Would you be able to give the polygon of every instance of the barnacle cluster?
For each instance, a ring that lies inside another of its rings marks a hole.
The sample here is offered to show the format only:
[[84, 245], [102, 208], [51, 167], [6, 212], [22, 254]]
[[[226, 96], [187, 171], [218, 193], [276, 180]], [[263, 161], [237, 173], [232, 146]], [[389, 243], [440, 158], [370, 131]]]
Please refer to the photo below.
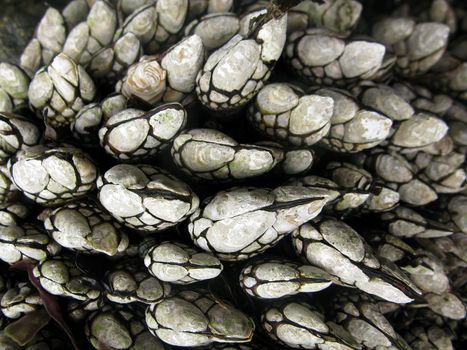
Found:
[[[447, 350], [465, 348], [467, 285], [467, 6], [458, 0], [258, 0], [51, 0], [25, 44], [24, 33], [18, 31], [18, 56], [0, 61], [0, 349], [99, 349], [164, 350], [185, 348], [202, 350], [351, 349]], [[11, 34], [20, 24], [0, 16], [0, 46], [12, 45]], [[23, 10], [34, 0], [4, 1]]]

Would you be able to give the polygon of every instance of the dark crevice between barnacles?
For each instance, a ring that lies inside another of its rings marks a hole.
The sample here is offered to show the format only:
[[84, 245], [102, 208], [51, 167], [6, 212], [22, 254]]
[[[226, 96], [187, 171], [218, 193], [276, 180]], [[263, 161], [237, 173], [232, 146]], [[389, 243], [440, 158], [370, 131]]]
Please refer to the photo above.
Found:
[[44, 305], [45, 310], [50, 317], [55, 320], [58, 324], [68, 336], [75, 350], [80, 350], [80, 348], [73, 333], [64, 318], [58, 302], [56, 297], [45, 290], [41, 285], [38, 278], [34, 277], [33, 270], [35, 266], [31, 261], [22, 260], [12, 265], [11, 268], [19, 270], [26, 271], [30, 282], [37, 290], [41, 298]]

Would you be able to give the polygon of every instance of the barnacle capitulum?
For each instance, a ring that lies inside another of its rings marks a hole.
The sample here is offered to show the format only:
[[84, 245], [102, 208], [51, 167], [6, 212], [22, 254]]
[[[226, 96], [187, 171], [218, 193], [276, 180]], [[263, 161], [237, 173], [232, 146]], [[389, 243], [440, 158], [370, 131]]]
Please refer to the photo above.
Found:
[[302, 226], [293, 232], [293, 243], [297, 253], [309, 263], [321, 268], [330, 274], [338, 278], [340, 282], [352, 286], [389, 301], [397, 303], [409, 303], [421, 294], [419, 290], [401, 270], [388, 262], [379, 260], [362, 237], [348, 225], [342, 221], [332, 218], [322, 218]]
[[409, 350], [410, 348], [402, 336], [395, 331], [391, 324], [381, 312], [377, 303], [373, 300], [365, 295], [360, 295], [355, 293], [347, 292], [335, 297], [332, 303], [335, 321], [351, 334], [356, 341], [362, 346], [369, 349], [376, 349], [380, 347], [391, 347], [403, 350]]
[[135, 109], [125, 109], [115, 114], [106, 120], [98, 132], [100, 142], [105, 151], [113, 157], [125, 162], [129, 161], [136, 162], [148, 160], [169, 144], [182, 130], [186, 124], [187, 114], [182, 105], [175, 103], [164, 104], [147, 112]]
[[200, 37], [196, 35], [191, 35], [168, 49], [163, 55], [157, 56], [143, 56], [140, 61], [130, 66], [125, 75], [116, 86], [116, 91], [121, 93], [128, 98], [138, 99], [152, 105], [161, 100], [165, 102], [177, 102], [181, 101], [194, 90], [195, 84], [195, 79], [204, 61], [204, 48]]
[[296, 301], [290, 301], [268, 306], [261, 315], [261, 324], [263, 328], [272, 339], [279, 343], [288, 347], [308, 349], [323, 348], [336, 348], [348, 350], [353, 349], [358, 349], [359, 345], [352, 335], [344, 329], [333, 322], [325, 319], [325, 316], [312, 305]]
[[185, 29], [185, 35], [195, 34], [200, 37], [206, 50], [209, 51], [219, 48], [232, 38], [239, 31], [240, 27], [239, 20], [236, 14], [232, 13], [213, 13], [194, 20], [187, 25]]
[[233, 180], [244, 179], [262, 175], [272, 170], [277, 165], [284, 160], [284, 152], [276, 148], [278, 147], [271, 148], [266, 145], [259, 145], [239, 144], [229, 136], [215, 129], [193, 129], [180, 134], [173, 142], [171, 153], [175, 164], [183, 170], [192, 176], [207, 180]]
[[151, 335], [143, 322], [144, 316], [140, 310], [127, 305], [117, 305], [106, 305], [102, 308], [92, 313], [87, 317], [84, 329], [86, 337], [95, 349], [99, 349], [103, 346], [121, 349], [141, 349], [164, 350], [165, 346], [156, 338]]
[[386, 48], [382, 44], [367, 40], [345, 40], [343, 36], [328, 30], [320, 28], [312, 28], [302, 32], [294, 32], [288, 36], [286, 45], [285, 54], [287, 63], [296, 74], [315, 85], [331, 85], [341, 87], [354, 84], [363, 80], [373, 80], [379, 78], [379, 70], [387, 69], [385, 59]]
[[125, 304], [135, 302], [140, 302], [146, 304], [152, 304], [160, 302], [169, 295], [171, 288], [169, 284], [162, 282], [158, 278], [152, 277], [139, 259], [125, 259], [118, 263], [106, 273], [104, 281], [107, 291], [106, 296], [111, 302]]
[[67, 34], [64, 17], [62, 15], [56, 8], [49, 7], [36, 28], [35, 35], [25, 48], [20, 60], [20, 65], [30, 76], [34, 76], [35, 72], [42, 66], [50, 63], [53, 57], [62, 51]]
[[73, 260], [68, 257], [62, 256], [55, 256], [41, 261], [34, 267], [33, 274], [38, 280], [42, 287], [48, 292], [55, 295], [74, 298], [79, 301], [94, 301], [100, 298], [102, 293], [102, 287], [99, 281], [88, 275], [81, 269], [76, 264]]
[[306, 16], [307, 27], [303, 28], [302, 30], [312, 26], [323, 27], [342, 34], [347, 34], [351, 32], [359, 22], [363, 7], [361, 3], [355, 0], [324, 0], [319, 2], [311, 1], [303, 1], [289, 11], [289, 16], [288, 31], [293, 32], [299, 30], [295, 25], [296, 30], [291, 30], [291, 18], [296, 12]]
[[261, 89], [255, 99], [255, 103], [250, 106], [248, 110], [248, 114], [249, 120], [254, 127], [261, 132], [274, 140], [288, 145], [295, 146], [308, 147], [314, 144], [327, 135], [330, 129], [334, 106], [334, 100], [330, 97], [317, 94], [306, 94], [297, 87], [286, 83], [273, 83], [265, 86]]
[[322, 138], [320, 143], [333, 151], [353, 153], [372, 148], [383, 142], [390, 135], [392, 123], [391, 119], [380, 113], [360, 105], [347, 91], [333, 88], [324, 88], [316, 91], [315, 93], [332, 98], [334, 101], [334, 107], [330, 121], [331, 125], [329, 133]]
[[61, 246], [54, 241], [42, 228], [35, 224], [31, 223], [20, 223], [6, 226], [0, 226], [0, 247], [3, 253], [0, 257], [0, 259], [7, 263], [12, 264], [25, 260], [34, 262], [43, 261], [43, 260], [56, 255], [60, 252]]
[[[196, 93], [200, 102], [207, 108], [215, 112], [230, 114], [247, 104], [258, 92], [269, 78], [271, 71], [281, 54], [286, 38], [287, 15], [283, 12], [282, 16], [270, 19], [264, 23], [258, 24], [256, 28], [246, 37], [237, 34], [225, 44], [211, 53], [196, 78]], [[269, 12], [260, 16], [268, 17]]]
[[79, 202], [70, 203], [48, 212], [47, 211], [42, 214], [45, 228], [58, 244], [68, 249], [90, 253], [103, 253], [111, 256], [123, 251], [128, 247], [128, 237], [122, 230], [119, 224], [113, 221], [112, 217], [97, 207], [94, 203], [87, 201], [81, 201]]
[[187, 184], [159, 168], [149, 165], [127, 165], [121, 164], [113, 167], [104, 173], [98, 180], [98, 198], [103, 207], [118, 221], [125, 226], [139, 231], [143, 233], [149, 233], [159, 231], [175, 225], [189, 216], [198, 208], [199, 202], [198, 197]]
[[211, 279], [216, 277], [222, 272], [223, 268], [222, 263], [216, 257], [197, 248], [175, 241], [169, 241], [150, 246], [143, 258], [146, 266], [151, 274], [160, 280], [176, 284], [188, 284]]
[[29, 78], [23, 70], [17, 66], [6, 62], [0, 62], [0, 112], [16, 112], [21, 110], [26, 107], [28, 96], [28, 87], [30, 82]]
[[76, 114], [84, 105], [94, 100], [96, 93], [96, 88], [91, 78], [82, 66], [76, 63], [69, 57], [62, 53], [54, 57], [50, 64], [37, 71], [33, 78], [29, 87], [28, 96], [30, 104], [40, 117], [43, 118], [45, 123], [55, 129], [67, 128], [75, 119]]
[[219, 192], [214, 197], [206, 199], [190, 218], [190, 223], [188, 229], [191, 237], [195, 244], [206, 251], [212, 252], [222, 260], [233, 261], [243, 260], [258, 254], [273, 246], [288, 234], [305, 222], [317, 216], [326, 204], [331, 201], [338, 195], [337, 191], [320, 189], [310, 189], [297, 186], [281, 186], [274, 189], [269, 189], [245, 187], [238, 187]]
[[0, 303], [0, 309], [3, 315], [9, 318], [14, 319], [18, 318], [25, 314], [36, 310], [42, 307], [42, 300], [33, 286], [25, 282], [21, 282], [6, 291], [1, 298]]
[[449, 27], [443, 24], [434, 22], [416, 23], [413, 19], [400, 17], [389, 17], [375, 23], [372, 29], [372, 34], [374, 38], [387, 46], [389, 50], [393, 51], [397, 58], [395, 69], [400, 75], [407, 77], [411, 77], [419, 75], [429, 70], [441, 57], [446, 49], [449, 32]]
[[193, 290], [191, 291], [182, 291], [171, 297], [164, 299], [160, 304], [151, 304], [146, 311], [146, 323], [151, 333], [166, 343], [177, 346], [190, 347], [207, 345], [214, 342], [231, 343], [250, 342], [255, 327], [252, 319], [226, 302], [216, 297], [204, 290]]
[[94, 190], [98, 171], [94, 163], [89, 156], [77, 148], [70, 146], [66, 146], [49, 149], [42, 146], [38, 146], [27, 150], [16, 153], [10, 160], [8, 164], [8, 168], [11, 174], [11, 178], [15, 185], [23, 194], [37, 203], [48, 206], [69, 202], [77, 198], [84, 196]]
[[284, 259], [270, 259], [254, 262], [249, 264], [244, 267], [240, 274], [240, 285], [245, 292], [252, 296], [263, 299], [274, 299], [301, 293], [311, 293], [323, 290], [331, 285], [333, 277], [324, 271], [314, 266], [300, 264]]
[[19, 150], [23, 150], [38, 144], [40, 139], [40, 132], [38, 127], [33, 123], [27, 119], [16, 114], [5, 112], [0, 112], [0, 128], [1, 132], [0, 137], [0, 163], [4, 163]]

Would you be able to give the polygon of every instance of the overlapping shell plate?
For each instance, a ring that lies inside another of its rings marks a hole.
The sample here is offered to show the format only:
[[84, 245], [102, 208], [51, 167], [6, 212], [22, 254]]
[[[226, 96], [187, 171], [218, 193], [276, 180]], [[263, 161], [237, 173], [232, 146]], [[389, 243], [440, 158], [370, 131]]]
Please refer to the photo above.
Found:
[[37, 112], [40, 117], [44, 119], [46, 123], [54, 128], [61, 128], [68, 127], [74, 120], [77, 112], [86, 104], [94, 100], [96, 93], [96, 88], [93, 81], [83, 67], [77, 64], [65, 54], [61, 53], [55, 57], [51, 63], [37, 72], [31, 82], [28, 92], [28, 96], [30, 104]]
[[164, 242], [160, 244], [152, 245], [144, 256], [144, 263], [152, 275], [162, 281], [178, 284], [187, 284], [210, 279], [217, 277], [222, 272], [223, 267], [220, 261], [214, 256], [182, 243], [174, 242]]
[[125, 232], [123, 232], [119, 224], [113, 221], [110, 215], [103, 212], [92, 202], [81, 201], [73, 203], [67, 204], [52, 211], [43, 213], [44, 217], [44, 227], [58, 244], [68, 249], [93, 253], [103, 253], [109, 255], [114, 255], [125, 250], [128, 246], [128, 238]]
[[345, 350], [352, 349], [359, 349], [358, 345], [350, 334], [340, 327], [335, 324], [330, 322], [326, 322], [323, 315], [315, 308], [305, 303], [293, 302], [284, 302], [276, 306], [271, 305], [262, 312], [261, 323], [269, 337], [286, 346], [294, 348], [313, 349], [318, 348], [336, 348]]
[[24, 223], [19, 226], [16, 225], [0, 226], [0, 247], [3, 253], [0, 257], [2, 260], [10, 264], [13, 264], [22, 260], [41, 261], [47, 258], [55, 255], [59, 253], [61, 248], [42, 228], [35, 224], [29, 223]]
[[176, 225], [194, 212], [199, 204], [199, 199], [189, 186], [177, 178], [154, 166], [148, 165], [125, 165], [121, 164], [113, 167], [103, 174], [98, 180], [98, 198], [103, 207], [118, 221], [128, 227], [144, 233], [149, 233], [161, 230]]
[[77, 198], [81, 197], [92, 191], [95, 187], [95, 183], [98, 173], [96, 166], [89, 156], [77, 148], [69, 146], [65, 146], [51, 149], [41, 146], [37, 146], [26, 151], [18, 152], [15, 156], [10, 159], [8, 166], [11, 178], [16, 186], [24, 195], [38, 203], [47, 206], [65, 203]]
[[177, 346], [198, 346], [207, 345], [213, 342], [233, 343], [246, 342], [250, 341], [254, 330], [254, 322], [246, 315], [225, 302], [213, 297], [204, 290], [198, 291], [183, 291], [172, 297], [167, 298], [160, 303], [150, 305], [146, 311], [146, 323], [151, 332], [166, 343]]
[[77, 267], [74, 261], [67, 257], [61, 256], [57, 256], [43, 260], [34, 268], [33, 273], [45, 290], [52, 294], [60, 296], [69, 297], [81, 301], [94, 301], [99, 299], [102, 293], [102, 288], [99, 282], [95, 279], [87, 275]]
[[[313, 224], [305, 224], [293, 233], [293, 243], [297, 252], [311, 264], [319, 267], [339, 279], [342, 283], [354, 286], [370, 294], [377, 295], [386, 300], [398, 303], [408, 303], [421, 294], [418, 289], [403, 272], [377, 258], [361, 236], [349, 226], [343, 222], [332, 218], [324, 218]], [[389, 282], [395, 279], [400, 281], [397, 286]]]
[[190, 217], [189, 232], [195, 244], [204, 250], [212, 252], [222, 260], [234, 261], [245, 259], [258, 254], [274, 245], [292, 231], [305, 222], [317, 216], [327, 202], [335, 198], [336, 193], [331, 191], [312, 189], [306, 189], [296, 186], [282, 186], [273, 190], [256, 188], [239, 187], [219, 192], [213, 197], [207, 199], [197, 211]]
[[148, 304], [158, 303], [168, 296], [171, 290], [170, 285], [150, 275], [139, 259], [127, 259], [120, 262], [114, 267], [106, 273], [105, 283], [107, 290], [106, 297], [113, 302], [118, 303], [131, 303], [136, 301]]
[[171, 152], [174, 163], [183, 170], [191, 175], [207, 180], [235, 180], [248, 178], [264, 174], [272, 170], [277, 164], [283, 160], [284, 156], [283, 152], [260, 145], [254, 145], [240, 144], [226, 134], [214, 129], [194, 129], [183, 133], [174, 140]]
[[180, 101], [194, 90], [195, 84], [195, 79], [204, 61], [204, 48], [200, 37], [196, 35], [191, 35], [169, 49], [159, 58], [152, 56], [143, 56], [140, 61], [129, 68], [124, 77], [116, 86], [116, 90], [119, 91], [128, 98], [135, 98], [140, 99], [150, 104], [153, 104], [161, 100], [168, 102], [175, 102]]
[[302, 265], [284, 259], [282, 260], [266, 260], [251, 263], [244, 267], [240, 275], [240, 285], [247, 293], [253, 296], [264, 299], [274, 299], [292, 295], [299, 293], [310, 293], [319, 291], [324, 289], [332, 284], [332, 276], [320, 269], [314, 266]]
[[134, 109], [125, 109], [115, 114], [105, 121], [98, 133], [101, 145], [108, 154], [122, 161], [127, 161], [136, 162], [149, 159], [170, 143], [179, 134], [186, 124], [187, 114], [183, 107], [177, 103], [165, 104], [148, 112]]
[[378, 70], [384, 68], [384, 56], [386, 51], [384, 45], [375, 42], [362, 40], [345, 41], [341, 36], [330, 31], [322, 29], [309, 29], [304, 32], [295, 32], [288, 36], [285, 52], [286, 59], [292, 69], [305, 78], [313, 84], [322, 85], [332, 85], [341, 86], [363, 80], [372, 80], [377, 77]]
[[[278, 19], [273, 19], [263, 25], [252, 38], [244, 38], [238, 34], [210, 55], [196, 79], [196, 92], [201, 103], [208, 108], [215, 111], [231, 112], [243, 106], [252, 99], [263, 86], [265, 81], [269, 78], [271, 68], [279, 58], [285, 41], [286, 27], [286, 14]], [[274, 42], [270, 39], [274, 37]], [[231, 74], [233, 69], [235, 73]]]
[[274, 83], [267, 85], [261, 89], [256, 98], [255, 103], [250, 106], [248, 112], [249, 119], [253, 126], [260, 131], [270, 137], [279, 142], [294, 146], [302, 146], [307, 147], [316, 143], [329, 132], [334, 108], [334, 101], [331, 97], [323, 96], [316, 94], [306, 95], [297, 88], [291, 85], [283, 83]]
[[86, 336], [95, 349], [99, 349], [102, 344], [120, 349], [138, 349], [165, 350], [164, 346], [158, 339], [153, 337], [149, 332], [142, 321], [143, 315], [138, 311], [128, 306], [116, 305], [106, 305], [101, 309], [92, 313], [86, 320], [85, 329]]

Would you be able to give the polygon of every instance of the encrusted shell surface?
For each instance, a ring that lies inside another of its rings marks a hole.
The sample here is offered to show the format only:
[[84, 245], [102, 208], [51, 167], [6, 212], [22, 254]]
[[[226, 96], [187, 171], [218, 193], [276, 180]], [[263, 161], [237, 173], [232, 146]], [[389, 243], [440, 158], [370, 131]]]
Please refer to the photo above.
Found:
[[310, 293], [319, 291], [329, 287], [332, 283], [332, 277], [322, 270], [313, 266], [297, 264], [297, 263], [283, 259], [274, 259], [272, 260], [262, 260], [250, 263], [244, 267], [240, 274], [240, 285], [249, 295], [264, 299], [274, 299], [292, 295], [299, 293]]
[[30, 104], [45, 121], [47, 125], [57, 128], [61, 128], [69, 126], [74, 120], [77, 112], [86, 104], [94, 100], [96, 93], [96, 88], [93, 81], [83, 67], [77, 64], [70, 58], [61, 52], [56, 56], [48, 66], [42, 68], [36, 73], [29, 86], [28, 96]]
[[239, 187], [219, 192], [214, 197], [207, 199], [197, 211], [190, 217], [189, 232], [195, 244], [204, 250], [212, 252], [222, 260], [234, 261], [245, 259], [258, 254], [274, 245], [286, 235], [305, 222], [317, 216], [325, 205], [335, 197], [335, 192], [322, 189], [310, 189], [297, 186], [281, 186], [273, 190], [257, 188]]
[[187, 284], [210, 279], [217, 277], [222, 271], [223, 267], [221, 263], [216, 257], [212, 255], [185, 244], [173, 241], [169, 241], [154, 245], [150, 247], [144, 257], [144, 263], [152, 275], [163, 281], [178, 284]]
[[174, 140], [171, 152], [175, 164], [190, 175], [209, 180], [228, 180], [243, 179], [262, 175], [272, 170], [284, 157], [283, 152], [271, 148], [266, 145], [256, 145], [240, 144], [227, 135], [215, 129], [192, 129], [180, 135]]
[[86, 201], [81, 201], [64, 205], [46, 214], [46, 218], [44, 221], [45, 228], [58, 244], [68, 249], [93, 253], [103, 253], [111, 256], [124, 251], [128, 245], [128, 236], [121, 230], [120, 225], [112, 220], [111, 216], [101, 211], [94, 203]]
[[95, 165], [88, 155], [76, 148], [69, 146], [49, 149], [39, 146], [38, 147], [27, 151], [18, 152], [10, 161], [8, 166], [13, 181], [18, 188], [23, 194], [32, 199], [39, 204], [47, 206], [65, 203], [77, 198], [81, 197], [94, 190], [97, 176], [97, 169]]
[[15, 225], [5, 226], [0, 226], [0, 247], [2, 251], [1, 259], [9, 264], [13, 264], [22, 260], [41, 261], [47, 258], [55, 255], [59, 253], [61, 248], [48, 234], [35, 224], [25, 223], [19, 226]]
[[176, 346], [190, 347], [207, 345], [213, 342], [234, 343], [250, 341], [254, 330], [254, 323], [252, 319], [226, 302], [215, 297], [205, 291], [183, 291], [172, 297], [164, 299], [161, 303], [150, 305], [146, 311], [146, 324], [151, 332], [164, 342]]
[[125, 109], [115, 114], [105, 121], [98, 133], [101, 145], [107, 153], [122, 161], [128, 161], [135, 162], [149, 159], [174, 140], [184, 127], [187, 119], [187, 113], [179, 103], [163, 104], [147, 112], [134, 109]]
[[248, 110], [249, 119], [253, 126], [267, 136], [272, 138], [277, 141], [293, 146], [300, 146], [307, 147], [312, 145], [317, 142], [328, 133], [331, 125], [331, 118], [333, 114], [334, 100], [330, 97], [313, 94], [306, 95], [293, 86], [283, 83], [271, 83], [262, 88], [256, 97], [255, 104], [250, 106]]
[[98, 180], [98, 199], [103, 206], [113, 217], [126, 226], [137, 230], [143, 233], [155, 232], [173, 226], [182, 221], [196, 210], [199, 204], [199, 199], [189, 186], [173, 176], [154, 166], [148, 165], [129, 165], [121, 164], [113, 167], [104, 173]]

